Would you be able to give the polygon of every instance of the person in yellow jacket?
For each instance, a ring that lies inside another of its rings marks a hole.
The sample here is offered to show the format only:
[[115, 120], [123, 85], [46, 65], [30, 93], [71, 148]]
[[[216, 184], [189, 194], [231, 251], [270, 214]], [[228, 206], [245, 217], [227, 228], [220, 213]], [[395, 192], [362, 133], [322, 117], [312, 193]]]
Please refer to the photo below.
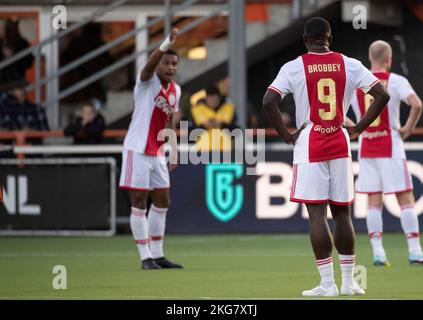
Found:
[[233, 104], [225, 102], [217, 87], [210, 87], [206, 89], [206, 97], [200, 100], [196, 105], [191, 108], [192, 117], [195, 127], [207, 130], [197, 138], [197, 145], [201, 151], [231, 151], [231, 138], [225, 131], [217, 130], [215, 129], [226, 129], [231, 130], [236, 128], [235, 122], [236, 118], [235, 109]]

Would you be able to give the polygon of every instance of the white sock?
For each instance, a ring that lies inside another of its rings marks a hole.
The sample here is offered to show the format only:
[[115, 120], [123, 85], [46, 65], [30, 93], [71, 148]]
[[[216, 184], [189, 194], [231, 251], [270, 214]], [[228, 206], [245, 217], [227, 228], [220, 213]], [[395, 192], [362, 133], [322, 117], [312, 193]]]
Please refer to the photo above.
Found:
[[149, 242], [148, 222], [146, 216], [147, 209], [140, 209], [133, 207], [131, 209], [130, 224], [131, 230], [140, 255], [141, 260], [145, 260], [153, 257], [148, 246]]
[[354, 278], [355, 256], [356, 255], [343, 255], [339, 254], [339, 261], [342, 274], [342, 286], [351, 287], [355, 284]]
[[325, 259], [316, 260], [316, 264], [321, 277], [321, 281], [320, 285], [325, 288], [329, 288], [335, 285], [334, 276], [333, 265], [333, 261], [332, 257], [329, 257]]
[[168, 208], [157, 208], [152, 204], [149, 211], [148, 218], [148, 222], [150, 234], [150, 248], [152, 255], [153, 259], [164, 257], [163, 246], [163, 242], [165, 230], [166, 215]]
[[383, 229], [382, 212], [382, 208], [373, 207], [369, 207], [367, 217], [367, 227], [373, 251], [373, 256], [380, 256], [384, 260], [386, 260], [386, 255], [385, 251], [383, 247], [382, 239]]
[[407, 239], [409, 254], [413, 254], [418, 255], [422, 254], [422, 251], [420, 243], [419, 226], [418, 218], [414, 210], [414, 205], [405, 205], [401, 207], [401, 224], [404, 232]]

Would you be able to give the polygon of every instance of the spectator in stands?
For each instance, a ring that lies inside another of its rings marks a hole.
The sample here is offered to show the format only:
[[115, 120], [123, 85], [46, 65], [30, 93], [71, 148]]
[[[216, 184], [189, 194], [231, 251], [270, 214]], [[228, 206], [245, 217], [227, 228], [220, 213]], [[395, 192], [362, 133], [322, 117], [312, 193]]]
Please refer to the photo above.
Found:
[[192, 117], [194, 124], [197, 128], [202, 128], [207, 131], [198, 137], [197, 143], [202, 150], [218, 150], [223, 151], [231, 149], [231, 139], [225, 132], [211, 131], [214, 129], [227, 129], [231, 130], [237, 127], [235, 123], [236, 119], [235, 109], [233, 104], [224, 101], [224, 99], [217, 88], [213, 86], [206, 89], [206, 95], [205, 99], [201, 99], [191, 110]]
[[74, 136], [74, 144], [94, 144], [101, 143], [103, 133], [105, 129], [105, 121], [102, 115], [99, 113], [97, 111], [92, 103], [84, 103], [81, 108], [80, 112], [80, 116], [77, 117], [65, 128], [64, 133], [67, 136]]
[[[19, 21], [15, 21], [8, 19], [0, 24], [0, 62], [11, 57], [21, 51], [29, 47], [30, 43], [20, 34], [19, 27]], [[27, 70], [32, 66], [34, 59], [33, 54], [29, 54], [12, 64], [0, 70], [0, 90], [5, 91], [13, 89], [25, 82], [25, 75]]]
[[6, 93], [0, 93], [0, 126], [5, 130], [13, 131], [14, 130], [35, 130], [44, 131], [49, 130], [49, 126], [45, 110], [42, 106], [30, 102], [27, 98], [25, 90], [23, 87], [18, 87]]

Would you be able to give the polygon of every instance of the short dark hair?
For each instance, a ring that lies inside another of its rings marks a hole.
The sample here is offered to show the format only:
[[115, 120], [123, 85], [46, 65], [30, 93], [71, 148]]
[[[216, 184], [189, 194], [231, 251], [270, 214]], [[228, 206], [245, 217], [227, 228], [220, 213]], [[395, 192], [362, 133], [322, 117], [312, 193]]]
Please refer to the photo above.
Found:
[[220, 93], [219, 89], [215, 86], [210, 86], [206, 88], [206, 95], [220, 95]]
[[86, 100], [82, 101], [82, 102], [80, 106], [81, 106], [81, 110], [84, 107], [88, 106], [89, 107], [95, 111], [96, 111], [96, 108], [94, 102], [90, 100]]
[[314, 17], [309, 20], [305, 23], [304, 30], [304, 34], [308, 37], [317, 38], [321, 38], [325, 37], [329, 34], [330, 36], [331, 32], [331, 26], [329, 22], [325, 19], [320, 17]]
[[175, 55], [178, 59], [179, 61], [179, 56], [177, 52], [178, 51], [176, 51], [173, 49], [170, 48], [164, 53], [170, 55]]

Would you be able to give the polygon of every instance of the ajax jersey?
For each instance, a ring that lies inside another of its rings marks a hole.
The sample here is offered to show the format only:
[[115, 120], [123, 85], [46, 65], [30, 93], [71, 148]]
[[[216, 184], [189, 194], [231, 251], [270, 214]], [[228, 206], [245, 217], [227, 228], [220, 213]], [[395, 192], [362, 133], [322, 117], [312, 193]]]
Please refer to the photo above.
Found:
[[[414, 91], [406, 78], [393, 73], [382, 72], [378, 73], [374, 73], [380, 80], [383, 85], [385, 85], [390, 96], [390, 100], [383, 110], [381, 114], [359, 137], [359, 154], [360, 158], [390, 158], [405, 159], [405, 153], [402, 139], [398, 131], [401, 127], [400, 122], [400, 107], [401, 101], [407, 102], [407, 99]], [[361, 119], [367, 110], [372, 101], [372, 96], [364, 93], [358, 89], [352, 101], [352, 106], [356, 116], [357, 120]]]
[[318, 162], [351, 156], [349, 137], [347, 131], [343, 126], [346, 114], [356, 90], [360, 89], [366, 93], [380, 80], [375, 76], [357, 60], [335, 52], [315, 53], [310, 52], [282, 66], [276, 78], [268, 88], [283, 96], [292, 92], [296, 108], [296, 125], [299, 129], [304, 123], [307, 127], [301, 132], [294, 149], [294, 163], [301, 163]]
[[160, 153], [160, 148], [165, 142], [158, 140], [158, 135], [161, 130], [166, 128], [173, 112], [177, 112], [181, 93], [179, 85], [172, 81], [167, 88], [163, 88], [159, 78], [156, 73], [149, 81], [141, 82], [140, 78], [140, 74], [138, 74], [134, 91], [134, 109], [130, 125], [124, 143], [124, 148], [142, 154], [155, 156]]

